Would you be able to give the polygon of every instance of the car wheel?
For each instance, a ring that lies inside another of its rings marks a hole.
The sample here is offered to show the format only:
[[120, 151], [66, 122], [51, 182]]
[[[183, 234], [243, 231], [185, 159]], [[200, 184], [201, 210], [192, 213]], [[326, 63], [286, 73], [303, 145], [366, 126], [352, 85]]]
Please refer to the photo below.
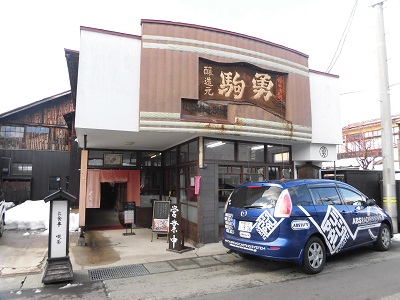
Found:
[[387, 251], [390, 247], [391, 235], [389, 227], [385, 224], [381, 224], [381, 228], [380, 226], [378, 237], [377, 240], [374, 244], [374, 246], [377, 250], [382, 251]]
[[326, 258], [326, 252], [325, 247], [323, 243], [320, 238], [313, 236], [307, 242], [304, 249], [303, 260], [302, 268], [305, 273], [310, 274], [316, 274], [322, 271], [324, 267]]

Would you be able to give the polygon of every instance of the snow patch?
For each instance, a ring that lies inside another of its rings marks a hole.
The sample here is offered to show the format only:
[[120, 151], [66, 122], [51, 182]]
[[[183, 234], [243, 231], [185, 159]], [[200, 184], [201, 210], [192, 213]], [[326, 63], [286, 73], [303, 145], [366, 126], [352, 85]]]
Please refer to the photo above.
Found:
[[[35, 201], [31, 200], [28, 200], [23, 203], [8, 209], [5, 214], [5, 229], [8, 230], [12, 229], [23, 230], [37, 230], [42, 229], [46, 230], [40, 234], [44, 234], [48, 235], [50, 210], [50, 202], [45, 203], [44, 200], [39, 200]], [[69, 231], [72, 232], [78, 231], [79, 227], [79, 214], [75, 213], [70, 213], [70, 218]], [[25, 236], [29, 236], [29, 231], [23, 235]]]

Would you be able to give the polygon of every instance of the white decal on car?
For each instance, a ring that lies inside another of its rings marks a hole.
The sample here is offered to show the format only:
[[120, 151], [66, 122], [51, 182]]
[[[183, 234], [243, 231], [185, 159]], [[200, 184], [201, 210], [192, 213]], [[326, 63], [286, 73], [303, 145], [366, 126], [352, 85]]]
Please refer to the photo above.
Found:
[[[354, 241], [356, 239], [359, 230], [364, 230], [368, 229], [371, 237], [374, 239], [371, 231], [369, 230], [372, 228], [380, 227], [380, 218], [384, 217], [379, 213], [380, 216], [378, 218], [374, 213], [373, 218], [369, 218], [367, 223], [360, 222], [357, 226], [357, 228], [354, 233], [350, 229], [347, 223], [343, 217], [337, 209], [333, 206], [329, 205], [325, 217], [320, 227], [318, 224], [302, 206], [298, 206], [305, 214], [323, 236], [331, 254], [339, 252], [346, 243], [350, 236]], [[371, 212], [369, 209], [367, 214], [371, 217]], [[374, 223], [370, 223], [373, 219], [377, 221]], [[353, 224], [357, 224], [354, 222], [355, 217], [353, 220]]]
[[240, 242], [234, 241], [227, 239], [225, 239], [225, 242], [229, 244], [229, 246], [236, 248], [242, 249], [254, 252], [267, 250], [266, 249], [266, 247], [262, 246], [253, 245]]
[[334, 206], [328, 205], [327, 212], [323, 221], [321, 224], [321, 229], [326, 239], [328, 246], [331, 251], [331, 253], [335, 253], [340, 251], [346, 243], [350, 236], [351, 231], [342, 215], [340, 213]]
[[310, 227], [310, 225], [309, 221], [305, 220], [294, 220], [291, 222], [291, 226], [292, 230], [308, 230]]
[[254, 225], [253, 226], [263, 239], [266, 240], [271, 234], [279, 225], [283, 220], [285, 218], [282, 218], [278, 221], [270, 214], [268, 210], [265, 210], [257, 219]]
[[246, 238], [250, 239], [251, 238], [251, 234], [249, 232], [245, 232], [241, 231], [239, 233], [240, 237]]
[[362, 225], [367, 225], [379, 223], [384, 219], [384, 217], [381, 213], [377, 214], [373, 212], [371, 212], [371, 208], [369, 207], [367, 207], [367, 216], [363, 217], [357, 217], [353, 218], [353, 224]]
[[225, 213], [224, 220], [225, 218], [225, 226], [226, 232], [230, 234], [234, 234], [233, 216], [233, 214], [229, 213]]
[[379, 236], [372, 234], [374, 233], [370, 230], [372, 229], [368, 229], [368, 231], [372, 240], [378, 239], [376, 238]]

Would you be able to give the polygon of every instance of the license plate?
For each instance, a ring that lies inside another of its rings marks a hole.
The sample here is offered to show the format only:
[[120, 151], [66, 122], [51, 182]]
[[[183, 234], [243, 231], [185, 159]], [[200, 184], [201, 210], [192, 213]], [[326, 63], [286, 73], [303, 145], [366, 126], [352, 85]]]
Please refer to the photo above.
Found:
[[239, 223], [238, 230], [240, 231], [251, 232], [252, 230], [253, 223], [251, 222], [243, 221], [239, 221]]

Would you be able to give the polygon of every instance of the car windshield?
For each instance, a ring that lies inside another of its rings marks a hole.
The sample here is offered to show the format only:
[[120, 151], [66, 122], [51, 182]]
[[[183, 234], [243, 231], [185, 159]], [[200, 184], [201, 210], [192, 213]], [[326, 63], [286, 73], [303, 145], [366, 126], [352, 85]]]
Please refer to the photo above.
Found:
[[244, 187], [240, 187], [234, 190], [232, 194], [228, 203], [229, 206], [240, 208], [273, 208], [282, 190], [281, 188], [273, 186], [246, 186]]

